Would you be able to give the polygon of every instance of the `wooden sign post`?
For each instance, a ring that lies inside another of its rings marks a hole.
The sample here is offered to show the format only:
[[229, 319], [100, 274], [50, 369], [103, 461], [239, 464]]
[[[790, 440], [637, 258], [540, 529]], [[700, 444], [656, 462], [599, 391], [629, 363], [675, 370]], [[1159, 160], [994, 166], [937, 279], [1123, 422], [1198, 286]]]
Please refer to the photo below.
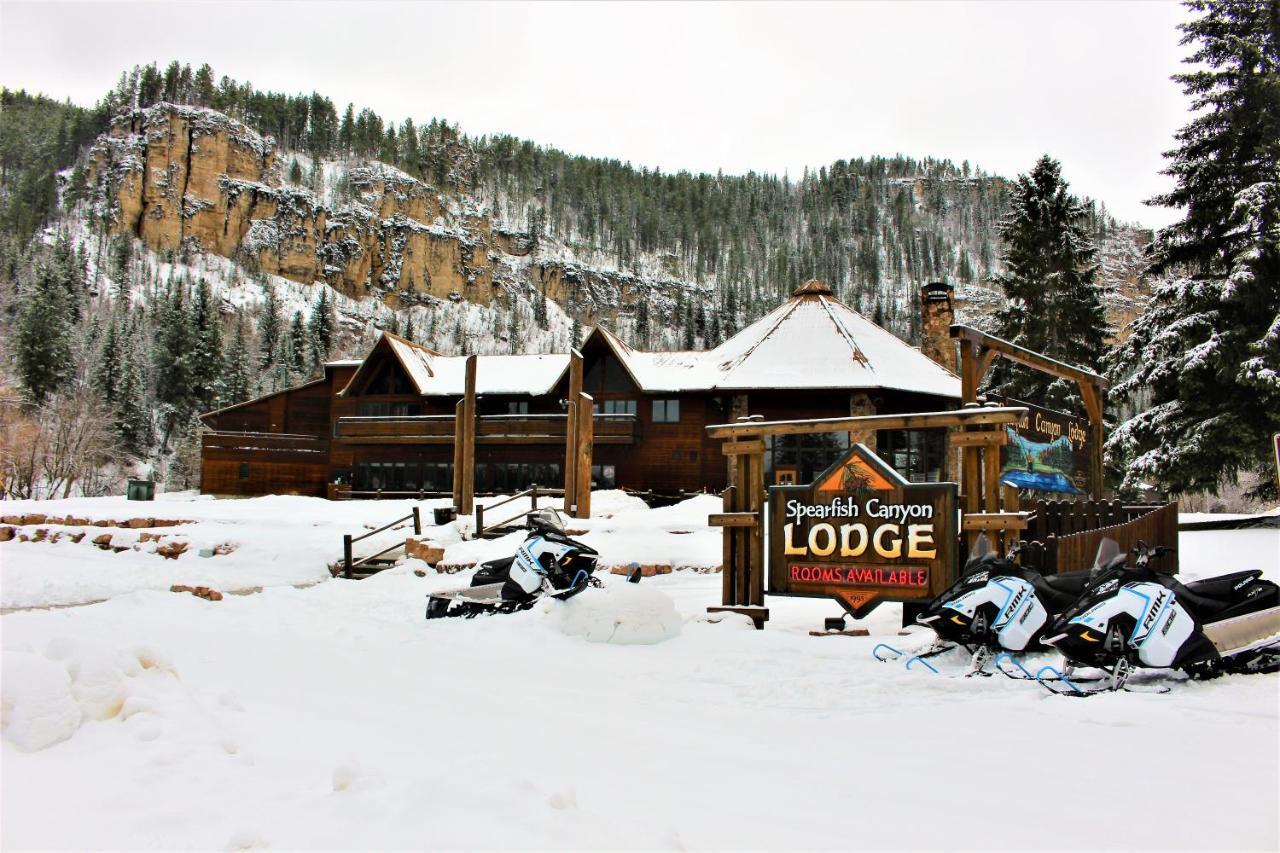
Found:
[[578, 454], [578, 421], [577, 412], [578, 398], [582, 395], [583, 379], [583, 356], [578, 350], [570, 350], [569, 389], [566, 412], [566, 448], [564, 468], [564, 511], [575, 518], [577, 499], [577, 477], [576, 470]]
[[459, 515], [469, 515], [474, 512], [476, 427], [476, 381], [477, 357], [471, 354], [465, 362], [464, 396], [455, 407], [453, 501]]
[[575, 499], [574, 518], [590, 518], [590, 512], [594, 434], [594, 403], [592, 395], [579, 393], [576, 405], [576, 418]]

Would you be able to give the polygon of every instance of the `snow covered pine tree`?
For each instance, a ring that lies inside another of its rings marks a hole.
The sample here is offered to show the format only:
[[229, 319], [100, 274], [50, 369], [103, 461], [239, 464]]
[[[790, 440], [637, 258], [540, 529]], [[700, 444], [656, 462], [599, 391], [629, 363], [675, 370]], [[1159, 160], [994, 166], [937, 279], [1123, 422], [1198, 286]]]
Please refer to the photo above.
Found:
[[1109, 372], [1115, 391], [1146, 403], [1145, 409], [1116, 429], [1107, 446], [1112, 457], [1126, 467], [1125, 486], [1152, 481], [1178, 494], [1213, 489], [1249, 470], [1261, 476], [1258, 496], [1275, 495], [1270, 439], [1280, 428], [1280, 83], [1280, 4], [1273, 0], [1195, 0], [1186, 5], [1199, 16], [1183, 26], [1183, 43], [1197, 45], [1188, 60], [1197, 70], [1176, 75], [1197, 114], [1176, 136], [1181, 146], [1167, 155], [1176, 188], [1151, 203], [1186, 209], [1184, 219], [1158, 232], [1153, 248], [1153, 271], [1171, 277], [1157, 284], [1145, 312], [1132, 324], [1132, 334], [1110, 359]]
[[[996, 313], [998, 335], [1014, 343], [1075, 365], [1096, 369], [1104, 351], [1107, 327], [1097, 275], [1096, 249], [1085, 226], [1088, 210], [1080, 200], [1067, 192], [1068, 184], [1062, 180], [1060, 164], [1045, 154], [1028, 174], [1020, 175], [1011, 193], [1010, 210], [1000, 222], [999, 231], [1004, 247], [1002, 258], [1006, 271], [994, 277], [1005, 293], [1006, 305]], [[1075, 383], [1000, 363], [992, 372], [992, 386], [1009, 396], [1054, 408], [1081, 407]]]

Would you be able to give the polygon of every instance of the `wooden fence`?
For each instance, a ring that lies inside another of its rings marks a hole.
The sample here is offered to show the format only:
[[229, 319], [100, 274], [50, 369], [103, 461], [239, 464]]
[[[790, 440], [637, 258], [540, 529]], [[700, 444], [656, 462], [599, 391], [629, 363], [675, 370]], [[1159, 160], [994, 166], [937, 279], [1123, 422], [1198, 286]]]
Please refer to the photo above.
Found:
[[[1064, 572], [1090, 568], [1093, 563], [1100, 543], [1106, 538], [1114, 539], [1123, 551], [1128, 552], [1141, 541], [1151, 545], [1164, 545], [1176, 549], [1178, 540], [1178, 514], [1176, 504], [1132, 506], [1112, 501], [1041, 501], [1037, 503], [1024, 538], [1033, 543], [1030, 551], [1039, 555], [1037, 561], [1046, 572]], [[1177, 550], [1162, 558], [1155, 569], [1175, 574], [1179, 568]]]

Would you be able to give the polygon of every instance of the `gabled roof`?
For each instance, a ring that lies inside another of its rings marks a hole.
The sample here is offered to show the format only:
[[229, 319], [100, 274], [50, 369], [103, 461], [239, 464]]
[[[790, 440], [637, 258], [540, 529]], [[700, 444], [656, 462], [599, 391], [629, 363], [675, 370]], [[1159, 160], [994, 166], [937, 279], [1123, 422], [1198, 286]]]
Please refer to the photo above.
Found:
[[776, 388], [813, 389], [886, 388], [956, 398], [960, 398], [960, 379], [919, 351], [834, 299], [831, 289], [815, 279], [797, 289], [790, 300], [711, 351], [638, 352], [601, 327], [591, 333], [601, 337], [641, 389], [648, 392], [712, 390], [739, 391]]
[[[815, 279], [798, 288], [787, 302], [711, 351], [646, 352], [634, 349], [602, 326], [592, 330], [587, 340], [601, 339], [642, 392], [741, 391], [772, 389], [891, 389], [959, 399], [960, 379], [911, 346], [836, 300], [830, 288]], [[464, 394], [465, 356], [447, 356], [385, 331], [341, 394], [345, 395], [370, 368], [370, 357], [384, 348], [401, 364], [420, 395], [453, 396]], [[478, 356], [477, 394], [547, 394], [555, 387], [569, 367], [568, 354]]]
[[[459, 396], [464, 393], [466, 356], [447, 356], [394, 334], [385, 331], [341, 393], [344, 397], [371, 367], [370, 357], [383, 348], [401, 364], [419, 394], [430, 396]], [[478, 394], [526, 394], [537, 395], [549, 393], [568, 369], [569, 357], [566, 353], [539, 355], [497, 355], [477, 357], [476, 385]]]

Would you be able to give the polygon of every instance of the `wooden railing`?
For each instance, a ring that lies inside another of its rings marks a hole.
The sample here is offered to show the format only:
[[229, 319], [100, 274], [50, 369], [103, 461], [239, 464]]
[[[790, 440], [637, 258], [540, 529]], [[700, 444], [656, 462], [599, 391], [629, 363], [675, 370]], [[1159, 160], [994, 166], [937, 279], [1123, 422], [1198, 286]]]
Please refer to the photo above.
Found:
[[[541, 487], [535, 484], [530, 488], [515, 494], [500, 502], [492, 504], [487, 507], [477, 504], [475, 508], [475, 538], [481, 538], [483, 533], [507, 526], [513, 522], [525, 517], [538, 509], [538, 497], [555, 497], [564, 495], [564, 489], [549, 488]], [[486, 514], [525, 497], [530, 499], [531, 508], [498, 522], [487, 524], [485, 520]]]
[[1140, 542], [1174, 548], [1174, 552], [1161, 558], [1153, 567], [1162, 572], [1177, 573], [1178, 513], [1176, 504], [1135, 506], [1125, 506], [1115, 502], [1042, 502], [1038, 503], [1028, 531], [1028, 539], [1034, 542], [1031, 551], [1041, 553], [1039, 560], [1044, 571], [1061, 572], [1086, 569], [1092, 566], [1102, 539], [1114, 539], [1123, 551], [1128, 552]]
[[398, 542], [373, 554], [353, 559], [353, 544], [385, 531], [412, 519], [415, 535], [421, 535], [422, 530], [420, 510], [416, 505], [409, 514], [393, 521], [381, 527], [358, 536], [347, 534], [343, 536], [344, 550], [343, 562], [344, 568], [344, 578], [351, 579], [353, 570], [397, 548], [404, 547], [405, 542]]
[[317, 457], [328, 455], [329, 441], [310, 435], [277, 433], [216, 431], [208, 431], [202, 435], [202, 449], [208, 458], [218, 458], [225, 453], [231, 458], [241, 458], [246, 450], [253, 451], [256, 456], [277, 458], [281, 461], [317, 461]]
[[[340, 442], [358, 444], [429, 444], [450, 445], [454, 443], [455, 421], [454, 416], [394, 416], [390, 417], [340, 417], [337, 422], [335, 439]], [[564, 444], [566, 437], [567, 416], [560, 414], [539, 414], [535, 415], [487, 415], [476, 418], [476, 444]], [[636, 418], [631, 415], [595, 415], [594, 437], [597, 444], [634, 444], [636, 437]]]

